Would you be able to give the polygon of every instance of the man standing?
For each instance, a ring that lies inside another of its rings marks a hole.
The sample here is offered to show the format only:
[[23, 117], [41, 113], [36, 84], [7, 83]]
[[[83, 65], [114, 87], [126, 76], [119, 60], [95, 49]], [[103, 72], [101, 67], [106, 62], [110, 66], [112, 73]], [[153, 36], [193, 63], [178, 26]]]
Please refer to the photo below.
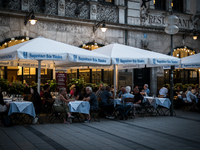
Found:
[[145, 96], [149, 96], [150, 92], [150, 90], [148, 88], [148, 84], [144, 84], [144, 90], [141, 90], [143, 91], [139, 93], [142, 94], [143, 96], [147, 95]]
[[[82, 100], [84, 101], [88, 101], [90, 104], [90, 110], [97, 110], [98, 108], [98, 104], [96, 95], [92, 92], [92, 88], [88, 86], [87, 88], [86, 86], [86, 93], [87, 93], [84, 99]], [[90, 114], [88, 114], [87, 116], [86, 114], [87, 120], [83, 122], [87, 123], [90, 122]]]
[[105, 117], [112, 119], [114, 118], [109, 116], [113, 115], [112, 114], [114, 110], [114, 105], [109, 103], [109, 99], [114, 99], [112, 95], [111, 97], [110, 90], [111, 90], [109, 85], [108, 87], [107, 85], [106, 90], [103, 91], [100, 97], [101, 97], [101, 101], [100, 104], [102, 108], [107, 110], [107, 114], [109, 114]]
[[134, 97], [133, 110], [133, 115], [135, 119], [135, 112], [136, 108], [141, 107], [142, 102], [143, 98], [141, 94], [139, 93], [139, 89], [137, 88], [134, 89], [135, 96]]

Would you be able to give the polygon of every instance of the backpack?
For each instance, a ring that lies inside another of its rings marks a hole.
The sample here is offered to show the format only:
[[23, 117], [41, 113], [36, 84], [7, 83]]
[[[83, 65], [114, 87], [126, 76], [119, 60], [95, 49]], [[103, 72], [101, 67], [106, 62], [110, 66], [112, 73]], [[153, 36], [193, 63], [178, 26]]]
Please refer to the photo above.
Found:
[[4, 117], [1, 121], [2, 123], [5, 127], [9, 127], [12, 126], [12, 121], [10, 116], [8, 116]]

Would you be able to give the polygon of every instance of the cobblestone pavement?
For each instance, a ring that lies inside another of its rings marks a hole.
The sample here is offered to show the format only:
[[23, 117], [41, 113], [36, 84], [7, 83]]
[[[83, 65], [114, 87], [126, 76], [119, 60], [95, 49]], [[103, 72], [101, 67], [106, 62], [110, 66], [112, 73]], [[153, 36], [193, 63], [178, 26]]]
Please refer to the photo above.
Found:
[[122, 150], [129, 150], [134, 149], [138, 150], [167, 149], [195, 150], [200, 149], [200, 113], [176, 111], [177, 115], [176, 117], [164, 116], [160, 116], [152, 117], [148, 116], [142, 117], [136, 117], [135, 119], [120, 121], [122, 120], [115, 120], [101, 119], [101, 122], [82, 123], [64, 124], [60, 123], [50, 124], [50, 123], [30, 125], [30, 126], [17, 125], [10, 127], [4, 127], [0, 123], [0, 149], [10, 149], [15, 150], [22, 149], [26, 149], [30, 150], [35, 149], [49, 150], [56, 149], [60, 150], [64, 149], [73, 150], [80, 150], [84, 149], [89, 150], [94, 150], [98, 149], [107, 150], [117, 149]]

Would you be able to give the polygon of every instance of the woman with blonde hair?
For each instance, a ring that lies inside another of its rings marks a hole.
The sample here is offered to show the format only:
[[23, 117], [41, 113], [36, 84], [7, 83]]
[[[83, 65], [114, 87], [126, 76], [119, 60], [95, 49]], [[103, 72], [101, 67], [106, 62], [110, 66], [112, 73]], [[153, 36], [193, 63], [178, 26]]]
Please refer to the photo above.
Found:
[[64, 122], [62, 123], [69, 124], [69, 122], [67, 122], [66, 118], [68, 114], [68, 118], [75, 118], [70, 114], [69, 110], [68, 103], [72, 101], [76, 101], [74, 100], [69, 100], [67, 96], [66, 97], [67, 92], [66, 94], [66, 89], [64, 88], [60, 88], [60, 93], [58, 97], [56, 99], [54, 103], [54, 105], [55, 111], [64, 113]]
[[70, 88], [70, 95], [73, 96], [74, 95], [74, 91], [75, 85], [72, 85]]

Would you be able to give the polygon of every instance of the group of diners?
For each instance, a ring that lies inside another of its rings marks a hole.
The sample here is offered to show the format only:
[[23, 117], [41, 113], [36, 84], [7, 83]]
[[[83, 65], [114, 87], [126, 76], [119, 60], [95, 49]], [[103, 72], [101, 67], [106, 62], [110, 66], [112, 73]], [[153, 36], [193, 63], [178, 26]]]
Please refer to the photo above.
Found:
[[[140, 93], [138, 86], [134, 87], [132, 92], [130, 86], [122, 86], [117, 96], [119, 98], [114, 97], [113, 92], [110, 86], [101, 85], [96, 93], [93, 92], [91, 87], [85, 87], [85, 94], [76, 86], [72, 86], [70, 93], [68, 95], [65, 88], [60, 88], [58, 96], [54, 98], [52, 96], [50, 93], [50, 87], [47, 83], [41, 90], [40, 95], [37, 91], [37, 87], [32, 87], [30, 91], [32, 95], [32, 101], [34, 105], [36, 114], [36, 118], [41, 112], [42, 106], [46, 106], [50, 108], [54, 108], [55, 111], [63, 113], [63, 117], [64, 121], [63, 123], [68, 124], [67, 118], [74, 118], [69, 110], [69, 102], [73, 102], [76, 100], [84, 101], [88, 101], [90, 105], [90, 110], [103, 110], [106, 114], [106, 118], [113, 119], [115, 118], [115, 112], [117, 111], [121, 114], [123, 114], [126, 107], [131, 107], [132, 116], [135, 118], [135, 114], [136, 108], [140, 107], [143, 102], [143, 96], [149, 96], [150, 92], [148, 88], [148, 84], [145, 84], [142, 91]], [[199, 87], [197, 86], [194, 88], [189, 87], [185, 94], [180, 88], [181, 87], [177, 87], [177, 91], [175, 92], [182, 103], [192, 102], [193, 100], [197, 100], [199, 93]], [[9, 107], [9, 103], [4, 103], [2, 94], [0, 86], [0, 112], [8, 111]], [[163, 86], [159, 91], [159, 95], [162, 95], [164, 98], [169, 96], [168, 93], [168, 86]], [[85, 123], [90, 122], [90, 114], [85, 114]], [[121, 98], [121, 104], [114, 105], [114, 101]], [[126, 102], [127, 98], [132, 98], [133, 101]], [[128, 114], [125, 115], [127, 120]], [[148, 101], [146, 105], [149, 105]]]
[[[131, 107], [132, 111], [133, 118], [135, 118], [135, 112], [136, 108], [141, 107], [142, 102], [143, 98], [143, 95], [149, 95], [150, 91], [147, 84], [146, 85], [145, 83], [144, 88], [140, 93], [138, 86], [134, 86], [136, 87], [133, 89], [134, 96], [132, 93], [131, 95], [131, 87], [129, 86], [121, 86], [121, 88], [117, 99], [121, 98], [121, 104], [116, 106], [113, 104], [115, 100], [112, 94], [110, 86], [101, 86], [97, 92], [96, 91], [96, 95], [99, 100], [99, 107], [103, 110], [107, 111], [107, 113], [106, 118], [113, 119], [115, 118], [114, 112], [118, 110], [121, 115], [123, 114], [126, 107]], [[127, 102], [124, 100], [128, 98], [132, 98], [131, 101]], [[128, 118], [128, 114], [125, 115], [126, 119]], [[120, 119], [123, 119], [122, 115]]]

